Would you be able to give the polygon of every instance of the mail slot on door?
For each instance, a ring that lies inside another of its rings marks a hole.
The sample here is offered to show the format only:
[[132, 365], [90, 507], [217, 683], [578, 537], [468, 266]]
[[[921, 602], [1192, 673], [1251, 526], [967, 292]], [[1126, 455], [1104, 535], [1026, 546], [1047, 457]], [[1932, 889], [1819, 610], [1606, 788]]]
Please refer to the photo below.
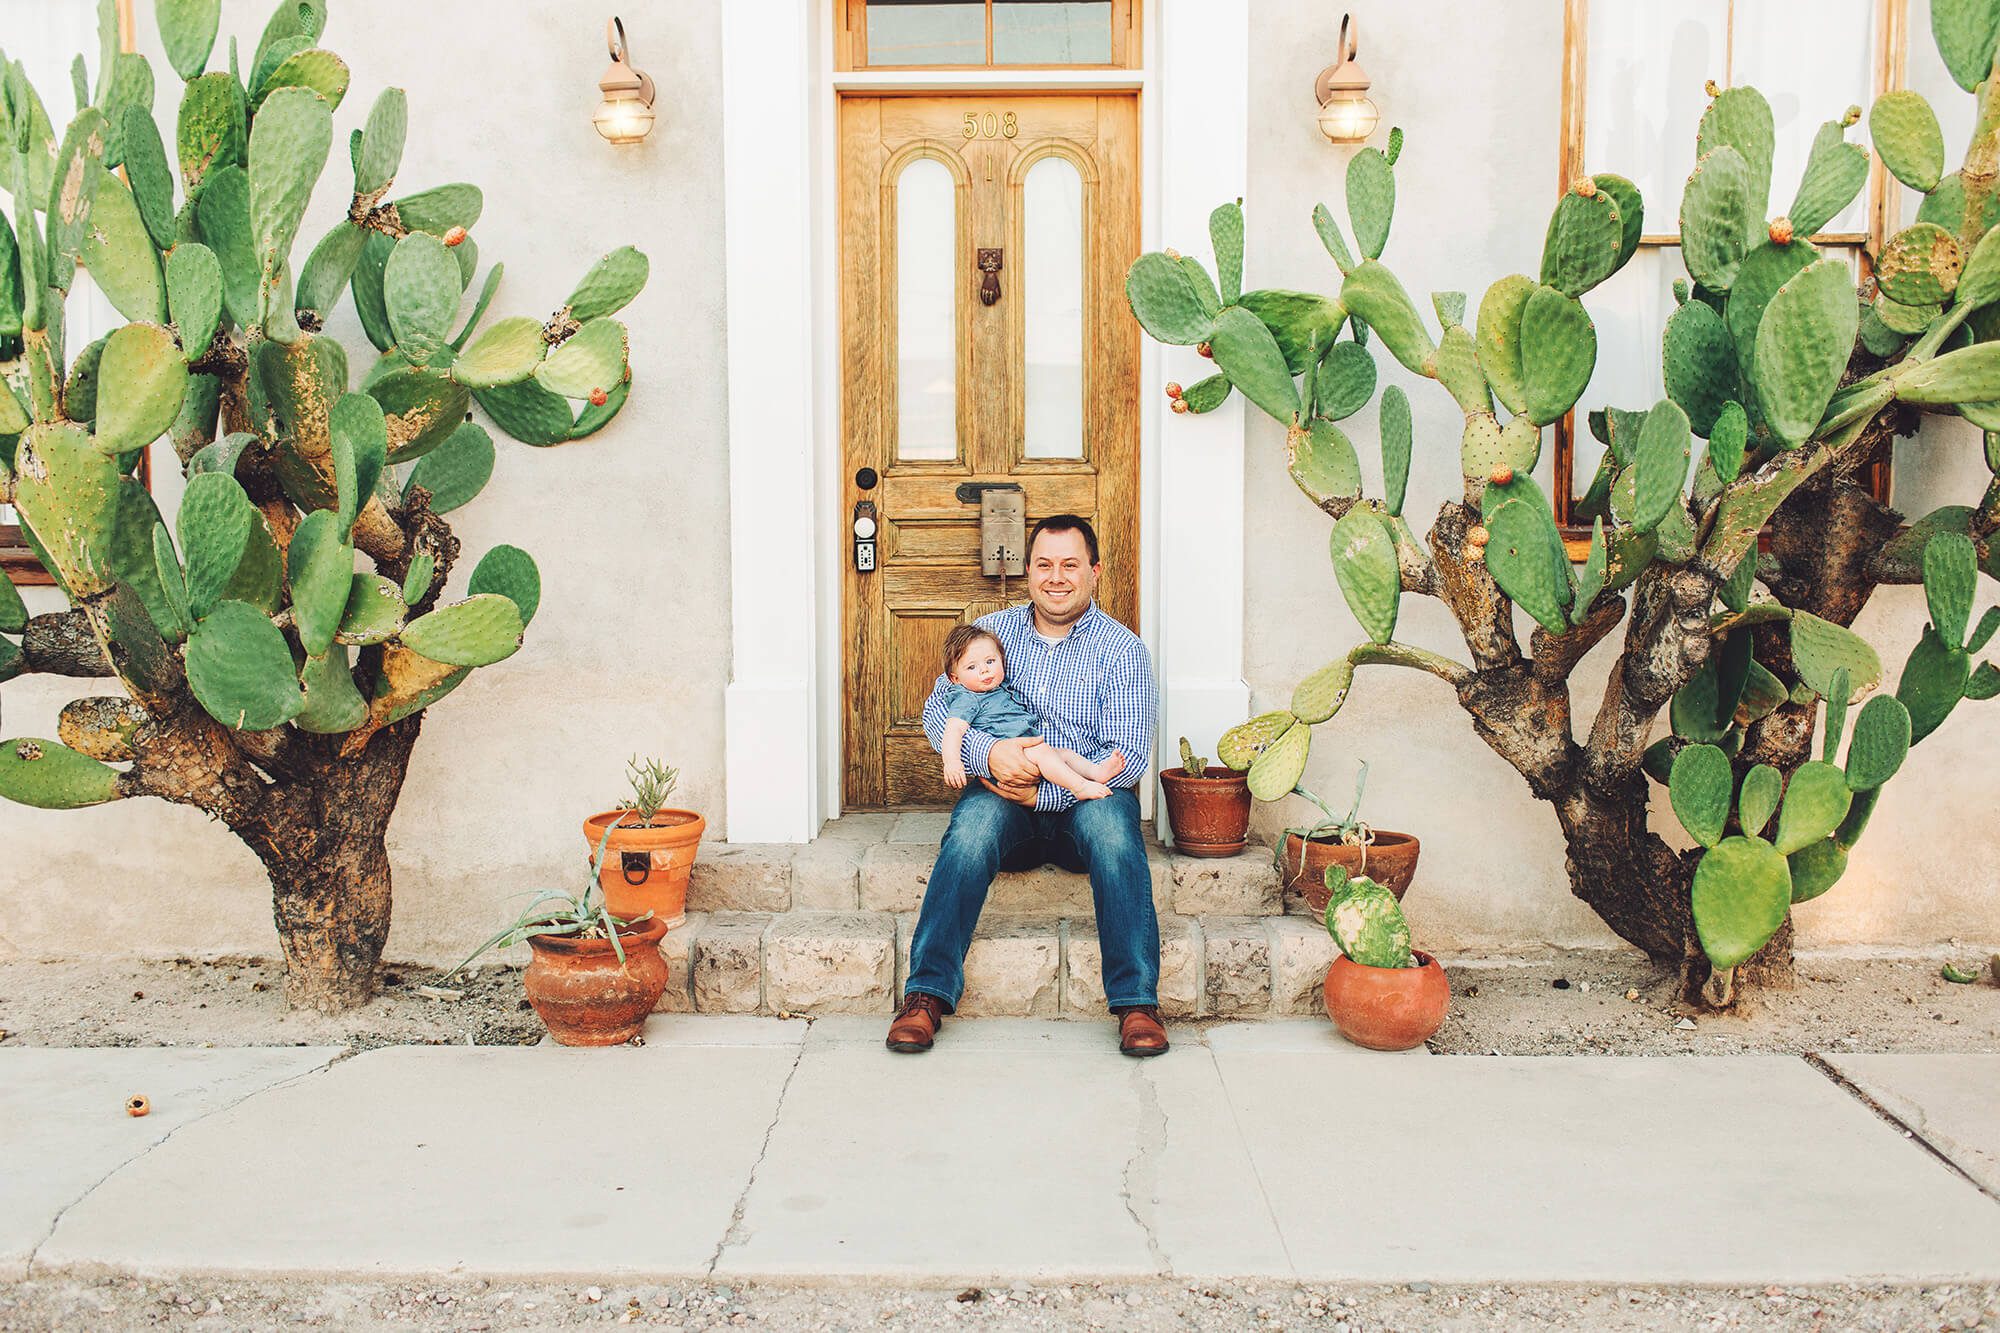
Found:
[[987, 576], [1019, 576], [1025, 573], [1026, 544], [1025, 497], [1019, 487], [994, 487], [983, 489], [980, 494], [980, 541], [982, 573]]

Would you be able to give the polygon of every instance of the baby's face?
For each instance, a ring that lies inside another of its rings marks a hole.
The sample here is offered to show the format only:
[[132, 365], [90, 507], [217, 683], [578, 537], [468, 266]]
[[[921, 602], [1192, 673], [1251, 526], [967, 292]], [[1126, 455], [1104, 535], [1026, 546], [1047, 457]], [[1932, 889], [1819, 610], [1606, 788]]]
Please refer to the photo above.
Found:
[[990, 639], [980, 639], [971, 644], [954, 665], [952, 679], [961, 686], [975, 692], [988, 692], [998, 687], [1004, 679], [1004, 662], [998, 645]]

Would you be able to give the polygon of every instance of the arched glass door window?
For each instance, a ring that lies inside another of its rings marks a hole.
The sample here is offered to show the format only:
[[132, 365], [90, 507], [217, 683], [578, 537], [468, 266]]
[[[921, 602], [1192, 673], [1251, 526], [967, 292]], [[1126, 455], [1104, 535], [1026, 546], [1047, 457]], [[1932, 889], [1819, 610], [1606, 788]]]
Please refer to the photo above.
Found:
[[902, 168], [895, 185], [897, 456], [902, 461], [947, 461], [957, 457], [958, 266], [957, 183], [949, 167], [934, 158], [915, 158]]
[[1031, 164], [1022, 182], [1023, 354], [1024, 377], [1023, 454], [1031, 459], [1080, 459], [1084, 457], [1084, 187], [1076, 165], [1062, 156], [1045, 156]]

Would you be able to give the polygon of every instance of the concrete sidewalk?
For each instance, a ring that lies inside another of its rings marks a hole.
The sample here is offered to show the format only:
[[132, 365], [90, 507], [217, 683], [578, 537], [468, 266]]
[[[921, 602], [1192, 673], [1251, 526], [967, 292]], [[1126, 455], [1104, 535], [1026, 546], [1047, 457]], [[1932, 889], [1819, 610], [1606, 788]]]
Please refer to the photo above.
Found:
[[[1408, 1281], [1812, 1283], [2000, 1279], [2000, 1205], [1991, 1194], [2000, 1153], [2000, 1056], [1843, 1057], [1832, 1073], [1786, 1057], [1575, 1058], [1386, 1056], [1346, 1047], [1321, 1020], [1178, 1029], [1175, 1052], [1152, 1062], [1117, 1057], [1110, 1025], [1000, 1019], [949, 1023], [935, 1052], [917, 1059], [884, 1051], [880, 1019], [656, 1016], [643, 1049], [469, 1048], [170, 1050], [0, 1049], [0, 1271], [279, 1274], [866, 1278], [925, 1283], [1137, 1277]], [[121, 1108], [129, 1093], [149, 1095], [153, 1115], [131, 1120]]]

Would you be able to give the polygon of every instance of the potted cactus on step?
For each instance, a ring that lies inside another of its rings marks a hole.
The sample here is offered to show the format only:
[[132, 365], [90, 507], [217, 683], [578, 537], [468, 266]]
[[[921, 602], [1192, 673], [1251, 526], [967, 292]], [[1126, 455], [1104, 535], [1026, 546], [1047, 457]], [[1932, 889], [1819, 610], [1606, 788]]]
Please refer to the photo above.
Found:
[[1295, 786], [1292, 793], [1314, 804], [1324, 818], [1313, 824], [1285, 829], [1275, 856], [1288, 898], [1298, 898], [1314, 917], [1323, 914], [1328, 906], [1326, 871], [1336, 864], [1352, 876], [1369, 876], [1401, 901], [1414, 875], [1422, 844], [1414, 835], [1375, 828], [1361, 819], [1359, 812], [1369, 766], [1363, 761], [1357, 777], [1353, 804], [1344, 818], [1335, 816], [1328, 804], [1303, 786]]
[[1246, 844], [1251, 800], [1246, 780], [1240, 772], [1224, 766], [1211, 766], [1207, 758], [1196, 755], [1188, 738], [1180, 738], [1181, 767], [1161, 770], [1160, 778], [1175, 847], [1182, 854], [1199, 857], [1223, 857], [1241, 852]]
[[615, 808], [592, 816], [584, 822], [585, 837], [593, 849], [607, 850], [592, 863], [606, 906], [615, 915], [633, 917], [651, 913], [669, 929], [684, 923], [687, 888], [705, 826], [704, 817], [692, 810], [665, 807], [677, 783], [678, 770], [658, 761], [633, 758], [628, 763], [630, 792]]

